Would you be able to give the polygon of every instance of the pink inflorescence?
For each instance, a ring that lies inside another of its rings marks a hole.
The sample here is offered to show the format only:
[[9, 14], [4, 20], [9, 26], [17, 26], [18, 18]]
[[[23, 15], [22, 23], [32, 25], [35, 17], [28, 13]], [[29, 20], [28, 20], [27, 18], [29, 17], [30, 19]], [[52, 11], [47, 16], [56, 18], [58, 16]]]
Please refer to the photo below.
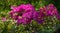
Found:
[[40, 7], [39, 11], [37, 12], [34, 7], [30, 4], [22, 4], [18, 6], [11, 6], [12, 11], [11, 9], [10, 14], [10, 15], [12, 19], [17, 20], [17, 24], [28, 24], [32, 21], [30, 20], [34, 20], [38, 22], [39, 23], [43, 22], [44, 21], [44, 17], [47, 16], [58, 16], [58, 12], [56, 8], [53, 4], [49, 4], [48, 6]]
[[58, 12], [56, 8], [53, 4], [49, 4], [47, 7], [47, 11], [48, 9], [47, 14], [49, 15], [53, 15], [57, 16], [58, 14]]
[[6, 18], [4, 17], [2, 17], [2, 22], [5, 22], [6, 20]]
[[33, 14], [32, 16], [32, 14], [35, 10], [33, 6], [29, 4], [22, 4], [19, 6], [11, 6], [11, 10], [12, 9], [10, 12], [11, 18], [15, 19], [15, 21], [16, 19], [18, 24], [22, 23], [23, 24], [27, 24], [31, 22]]
[[47, 16], [53, 16], [57, 17], [58, 20], [60, 20], [60, 13], [59, 15], [57, 8], [52, 4], [47, 5], [49, 6], [40, 7], [40, 12], [39, 12], [42, 17]]
[[58, 12], [56, 8], [53, 4], [49, 4], [48, 6], [42, 7], [40, 9], [40, 13], [43, 13], [48, 16], [57, 16], [58, 14]]

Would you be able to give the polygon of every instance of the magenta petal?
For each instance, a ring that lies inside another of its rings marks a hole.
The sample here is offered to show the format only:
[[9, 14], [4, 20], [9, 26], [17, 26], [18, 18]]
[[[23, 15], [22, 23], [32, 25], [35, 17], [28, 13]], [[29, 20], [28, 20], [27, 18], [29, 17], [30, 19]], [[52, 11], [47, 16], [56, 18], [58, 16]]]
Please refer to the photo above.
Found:
[[32, 18], [32, 12], [30, 12], [23, 14], [22, 17], [28, 18]]

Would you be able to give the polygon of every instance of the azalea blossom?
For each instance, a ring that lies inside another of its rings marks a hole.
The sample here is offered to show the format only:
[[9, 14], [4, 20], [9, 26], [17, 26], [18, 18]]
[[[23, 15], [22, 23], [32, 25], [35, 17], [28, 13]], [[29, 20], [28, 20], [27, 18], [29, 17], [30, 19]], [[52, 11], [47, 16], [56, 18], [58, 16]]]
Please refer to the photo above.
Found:
[[30, 4], [22, 4], [20, 5], [15, 7], [11, 7], [12, 10], [10, 12], [11, 18], [12, 18], [16, 20], [17, 20], [17, 22], [18, 24], [23, 23], [21, 24], [26, 24], [30, 23], [32, 19], [33, 13], [35, 11], [34, 7]]

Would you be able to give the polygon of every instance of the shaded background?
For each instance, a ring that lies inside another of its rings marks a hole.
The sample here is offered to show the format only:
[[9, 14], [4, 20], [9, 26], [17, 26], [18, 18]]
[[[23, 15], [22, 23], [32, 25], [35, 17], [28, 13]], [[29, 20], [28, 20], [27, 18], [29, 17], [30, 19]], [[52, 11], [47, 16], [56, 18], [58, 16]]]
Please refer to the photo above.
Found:
[[[42, 7], [44, 5], [48, 5], [49, 3], [53, 3], [57, 8], [60, 12], [60, 8], [59, 10], [60, 6], [60, 0], [0, 0], [0, 10], [10, 9], [10, 6], [13, 5], [19, 5], [23, 3], [25, 4], [28, 3], [32, 4], [37, 8], [38, 8], [42, 5]], [[42, 4], [40, 3], [42, 2]]]

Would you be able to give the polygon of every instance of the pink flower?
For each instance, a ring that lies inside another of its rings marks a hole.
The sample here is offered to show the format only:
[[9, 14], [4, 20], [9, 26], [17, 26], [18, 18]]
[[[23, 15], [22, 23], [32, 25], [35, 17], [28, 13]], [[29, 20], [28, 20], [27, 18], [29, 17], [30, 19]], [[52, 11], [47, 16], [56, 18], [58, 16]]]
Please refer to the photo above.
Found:
[[52, 4], [47, 5], [49, 6], [40, 7], [40, 15], [43, 14], [49, 16], [57, 16], [58, 15], [58, 11], [54, 5]]
[[4, 17], [2, 17], [2, 22], [5, 22], [6, 20], [6, 18]]
[[31, 22], [32, 18], [33, 15], [32, 15], [35, 10], [33, 6], [30, 4], [21, 4], [21, 5], [14, 7], [16, 6], [12, 6], [11, 8], [12, 10], [10, 12], [10, 17], [15, 20], [17, 20], [17, 23], [20, 24], [20, 23], [23, 24], [29, 24]]
[[57, 16], [58, 15], [58, 11], [56, 7], [52, 4], [49, 4], [47, 7], [47, 15], [52, 15]]

